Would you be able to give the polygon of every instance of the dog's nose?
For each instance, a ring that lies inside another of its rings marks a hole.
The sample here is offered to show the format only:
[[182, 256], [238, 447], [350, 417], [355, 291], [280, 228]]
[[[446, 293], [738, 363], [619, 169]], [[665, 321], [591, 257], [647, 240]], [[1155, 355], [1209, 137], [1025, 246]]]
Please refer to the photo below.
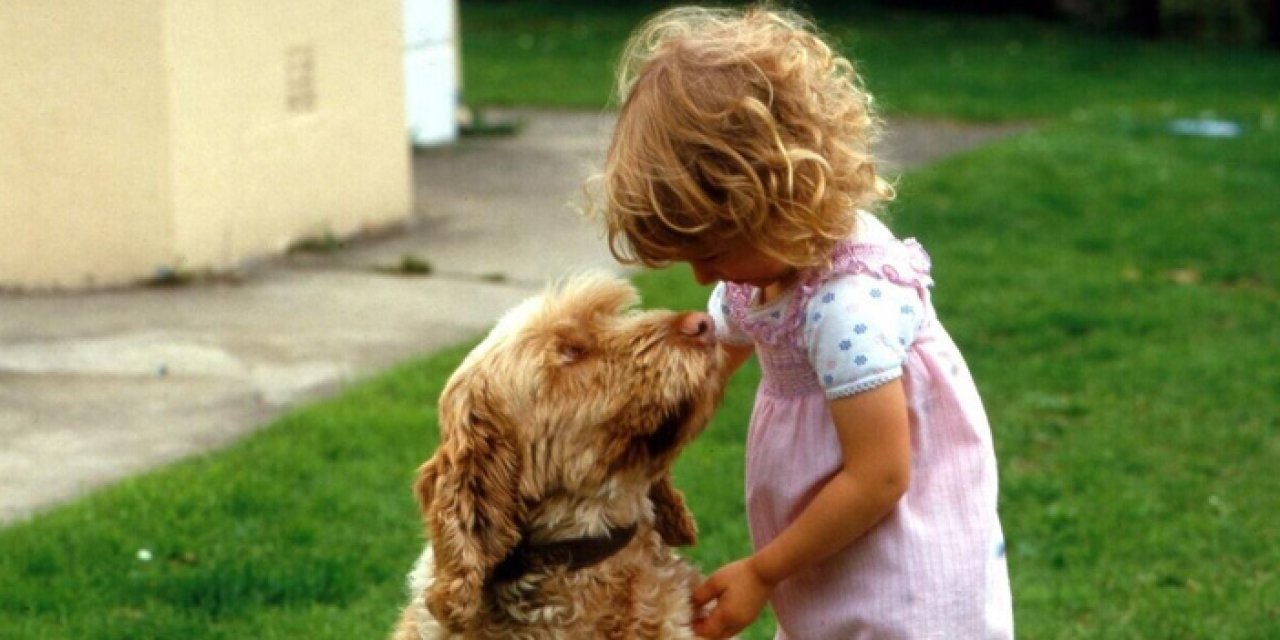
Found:
[[701, 343], [709, 345], [714, 343], [715, 339], [714, 322], [711, 316], [705, 313], [687, 313], [680, 318], [679, 327], [680, 333]]

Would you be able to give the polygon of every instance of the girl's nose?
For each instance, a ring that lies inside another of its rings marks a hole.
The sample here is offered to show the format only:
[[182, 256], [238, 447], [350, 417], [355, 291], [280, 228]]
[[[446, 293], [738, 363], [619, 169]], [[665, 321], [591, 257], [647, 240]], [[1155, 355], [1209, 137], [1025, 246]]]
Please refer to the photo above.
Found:
[[679, 330], [682, 335], [702, 344], [709, 345], [714, 343], [715, 339], [714, 322], [711, 316], [706, 313], [694, 312], [685, 314], [679, 319]]

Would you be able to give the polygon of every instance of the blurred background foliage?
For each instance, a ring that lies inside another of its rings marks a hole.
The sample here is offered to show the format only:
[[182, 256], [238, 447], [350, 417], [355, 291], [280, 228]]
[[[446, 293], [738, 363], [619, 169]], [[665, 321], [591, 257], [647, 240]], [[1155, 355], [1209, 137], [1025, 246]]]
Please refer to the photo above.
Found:
[[[797, 8], [807, 13], [823, 13], [827, 10], [846, 10], [857, 6], [982, 15], [1023, 15], [1051, 21], [1080, 23], [1111, 31], [1127, 33], [1147, 38], [1237, 45], [1244, 44], [1280, 48], [1280, 2], [1274, 0], [811, 0], [774, 3]], [[467, 4], [494, 4], [519, 5], [521, 0], [463, 0]], [[602, 8], [611, 5], [620, 8], [633, 7], [637, 2], [611, 0], [592, 4]]]
[[1049, 19], [1077, 21], [1151, 38], [1166, 38], [1226, 44], [1265, 44], [1273, 47], [1280, 46], [1280, 5], [1272, 0], [952, 0], [876, 0], [875, 4], [900, 8], [925, 8], [935, 10], [996, 14], [1023, 14]]

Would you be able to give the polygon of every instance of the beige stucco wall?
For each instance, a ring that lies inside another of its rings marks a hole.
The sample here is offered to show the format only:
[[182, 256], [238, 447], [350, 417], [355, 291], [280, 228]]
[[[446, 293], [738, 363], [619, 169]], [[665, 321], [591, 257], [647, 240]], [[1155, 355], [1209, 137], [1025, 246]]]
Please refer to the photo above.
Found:
[[147, 266], [166, 261], [173, 236], [168, 139], [170, 128], [161, 27], [161, 0], [114, 0], [108, 3], [78, 0], [0, 1], [0, 285], [77, 285], [111, 283], [147, 273]]
[[34, 287], [118, 284], [149, 277], [161, 269], [219, 269], [281, 250], [302, 237], [343, 234], [404, 219], [410, 208], [409, 152], [404, 124], [399, 0], [46, 0], [0, 4], [0, 148], [21, 150], [0, 156], [0, 285]]

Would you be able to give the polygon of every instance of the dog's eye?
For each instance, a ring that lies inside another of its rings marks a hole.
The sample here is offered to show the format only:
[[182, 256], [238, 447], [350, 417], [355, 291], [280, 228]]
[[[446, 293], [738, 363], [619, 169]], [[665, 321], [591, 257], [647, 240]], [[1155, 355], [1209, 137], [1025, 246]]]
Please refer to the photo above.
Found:
[[562, 343], [559, 348], [559, 353], [562, 363], [567, 364], [579, 361], [586, 355], [587, 351], [586, 347], [578, 344], [570, 343]]
[[571, 364], [579, 361], [588, 356], [595, 342], [589, 330], [580, 323], [566, 323], [556, 328], [553, 345], [557, 356], [562, 364]]

